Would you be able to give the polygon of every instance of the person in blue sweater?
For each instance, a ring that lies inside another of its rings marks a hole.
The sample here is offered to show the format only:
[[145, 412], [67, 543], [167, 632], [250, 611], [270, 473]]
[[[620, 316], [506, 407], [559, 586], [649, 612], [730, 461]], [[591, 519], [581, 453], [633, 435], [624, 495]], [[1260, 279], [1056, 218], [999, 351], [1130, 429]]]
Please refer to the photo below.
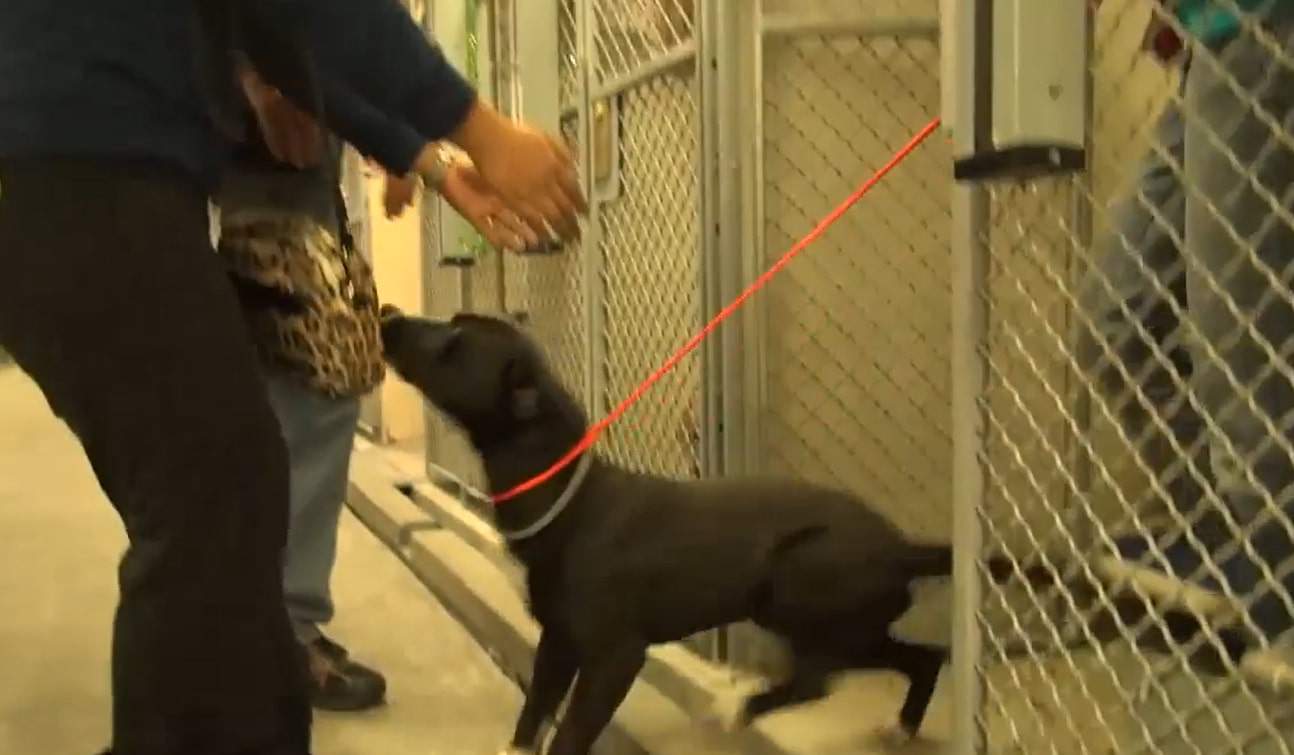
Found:
[[1237, 650], [1283, 643], [1294, 623], [1294, 392], [1287, 341], [1294, 328], [1294, 306], [1288, 260], [1294, 247], [1294, 95], [1294, 2], [1287, 0], [1180, 0], [1157, 5], [1145, 37], [1147, 49], [1183, 67], [1180, 93], [1165, 106], [1132, 190], [1110, 207], [1110, 231], [1099, 242], [1078, 303], [1087, 323], [1079, 343], [1080, 363], [1115, 399], [1126, 435], [1142, 453], [1156, 440], [1166, 452], [1155, 469], [1158, 496], [1175, 512], [1174, 522], [1153, 532], [1120, 536], [1105, 565], [1121, 575], [1166, 571], [1186, 583], [1233, 598], [1242, 608]]
[[[416, 169], [427, 142], [445, 139], [466, 150], [484, 181], [535, 231], [573, 235], [583, 203], [570, 156], [555, 139], [530, 127], [510, 123], [482, 102], [394, 0], [64, 0], [6, 0], [0, 4], [0, 300], [0, 342], [80, 440], [99, 482], [123, 521], [130, 542], [118, 568], [120, 592], [112, 643], [112, 748], [116, 755], [305, 755], [310, 752], [310, 713], [304, 659], [284, 608], [283, 557], [288, 521], [288, 459], [233, 287], [210, 243], [207, 202], [230, 149], [228, 87], [244, 24], [223, 24], [212, 10], [262, 13], [266, 25], [303, 44], [283, 49], [288, 61], [250, 55], [253, 65], [305, 109], [316, 103], [329, 126], [399, 176]], [[314, 158], [306, 133], [284, 105], [270, 100], [255, 111], [275, 155], [304, 164]], [[315, 72], [321, 100], [314, 104], [294, 74]]]

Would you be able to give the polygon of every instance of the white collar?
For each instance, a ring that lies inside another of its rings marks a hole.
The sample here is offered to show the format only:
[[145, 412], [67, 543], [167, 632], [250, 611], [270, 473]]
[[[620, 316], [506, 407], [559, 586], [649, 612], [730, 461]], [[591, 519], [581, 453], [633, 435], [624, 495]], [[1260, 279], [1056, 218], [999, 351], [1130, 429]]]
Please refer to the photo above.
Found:
[[511, 531], [501, 528], [497, 528], [506, 542], [518, 542], [535, 537], [554, 522], [569, 505], [579, 491], [581, 487], [593, 460], [593, 455], [592, 451], [586, 451], [581, 457], [573, 474], [559, 498], [538, 520], [522, 529]]

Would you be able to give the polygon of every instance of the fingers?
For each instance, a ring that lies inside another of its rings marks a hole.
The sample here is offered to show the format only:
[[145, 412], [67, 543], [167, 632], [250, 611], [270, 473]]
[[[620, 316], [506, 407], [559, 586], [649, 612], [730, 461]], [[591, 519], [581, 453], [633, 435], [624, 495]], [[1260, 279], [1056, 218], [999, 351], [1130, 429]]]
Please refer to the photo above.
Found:
[[388, 220], [397, 217], [412, 206], [421, 186], [415, 174], [400, 176], [384, 172], [385, 178], [383, 200], [386, 213]]
[[550, 135], [544, 135], [555, 163], [554, 174], [545, 196], [537, 198], [549, 227], [557, 232], [560, 237], [566, 239], [578, 238], [579, 233], [578, 216], [587, 211], [587, 205], [580, 184], [578, 169], [569, 148], [563, 143]]
[[294, 111], [291, 118], [291, 132], [288, 137], [288, 147], [292, 164], [299, 168], [305, 168], [318, 162], [321, 156], [322, 148], [322, 137], [320, 128], [314, 120], [293, 108]]
[[547, 226], [543, 212], [532, 202], [513, 202], [513, 208], [516, 215], [529, 231], [531, 236], [539, 238], [546, 234]]
[[275, 158], [302, 170], [318, 162], [322, 151], [322, 131], [314, 120], [281, 98], [276, 98], [275, 102], [267, 104], [257, 112], [257, 119], [267, 147]]
[[290, 163], [290, 152], [288, 148], [288, 140], [284, 130], [269, 111], [269, 105], [256, 111], [257, 120], [263, 140], [267, 148], [275, 159], [286, 163]]
[[496, 247], [505, 248], [515, 252], [519, 252], [538, 245], [541, 237], [514, 213], [504, 210], [491, 216], [496, 234], [499, 238], [498, 242], [490, 240]]
[[551, 187], [547, 193], [532, 196], [529, 200], [516, 203], [518, 213], [533, 232], [540, 237], [571, 240], [579, 238], [578, 212], [574, 203], [561, 191]]
[[384, 208], [388, 219], [396, 218], [412, 205], [413, 193], [407, 186], [402, 183], [388, 179], [383, 198]]
[[582, 214], [587, 212], [587, 202], [582, 190], [577, 166], [573, 156], [565, 143], [548, 135], [548, 141], [551, 147], [557, 155], [561, 170], [558, 176], [558, 188], [564, 196], [565, 203], [571, 207], [574, 213]]
[[532, 238], [575, 239], [580, 235], [579, 216], [587, 212], [588, 205], [583, 193], [578, 168], [569, 148], [559, 140], [528, 126], [515, 124], [497, 150], [482, 154], [477, 163], [490, 191], [497, 194], [509, 203], [529, 231]]
[[387, 219], [393, 219], [402, 213], [407, 205], [406, 201], [401, 197], [395, 196], [392, 192], [388, 191], [384, 197], [384, 208]]
[[318, 122], [308, 114], [294, 106], [291, 106], [298, 126], [298, 150], [297, 157], [303, 164], [308, 165], [321, 161], [324, 148], [324, 140], [323, 131]]
[[546, 235], [553, 238], [572, 239], [578, 235], [578, 224], [573, 208], [559, 192], [547, 197], [540, 198], [537, 203], [546, 223]]
[[525, 244], [521, 236], [507, 228], [500, 220], [490, 216], [483, 221], [482, 226], [478, 228], [491, 246], [497, 249], [515, 252], [520, 252], [525, 248]]

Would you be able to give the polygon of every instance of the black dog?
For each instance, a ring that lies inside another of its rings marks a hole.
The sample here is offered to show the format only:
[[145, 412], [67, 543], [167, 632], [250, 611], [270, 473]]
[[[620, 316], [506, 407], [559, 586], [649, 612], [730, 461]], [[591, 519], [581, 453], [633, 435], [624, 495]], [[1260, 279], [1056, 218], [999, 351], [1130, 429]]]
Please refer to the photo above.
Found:
[[[585, 755], [617, 709], [643, 665], [648, 647], [732, 622], [750, 620], [785, 639], [795, 659], [791, 678], [746, 701], [743, 720], [826, 695], [829, 675], [845, 669], [895, 669], [912, 682], [898, 719], [907, 736], [918, 732], [947, 652], [891, 639], [888, 627], [910, 607], [909, 583], [918, 578], [951, 573], [951, 548], [914, 543], [855, 496], [797, 481], [770, 479], [726, 479], [682, 482], [633, 473], [587, 455], [552, 480], [498, 508], [497, 520], [514, 553], [527, 567], [531, 608], [542, 629], [532, 681], [512, 742], [514, 749], [537, 750], [542, 726], [554, 716], [574, 680], [574, 692], [551, 745], [551, 755]], [[483, 460], [492, 490], [501, 493], [543, 471], [580, 440], [588, 424], [584, 411], [553, 376], [536, 345], [508, 322], [464, 314], [447, 323], [407, 317], [386, 307], [382, 333], [388, 361], [399, 374], [466, 431]], [[1002, 579], [1011, 571], [1009, 564], [994, 564]]]

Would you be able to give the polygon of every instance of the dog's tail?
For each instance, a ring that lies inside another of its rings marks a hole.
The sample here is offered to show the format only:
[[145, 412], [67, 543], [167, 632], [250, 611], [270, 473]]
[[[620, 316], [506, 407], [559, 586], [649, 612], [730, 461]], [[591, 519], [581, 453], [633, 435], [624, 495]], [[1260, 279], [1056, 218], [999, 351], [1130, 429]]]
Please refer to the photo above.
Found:
[[[1042, 563], [1021, 563], [1012, 558], [1001, 555], [990, 555], [983, 564], [993, 584], [1002, 584], [1012, 580], [1020, 579], [1034, 588], [1048, 588], [1060, 585], [1063, 578], [1051, 567]], [[931, 545], [917, 547], [909, 563], [914, 577], [949, 576], [953, 570], [953, 550], [951, 546], [943, 545]]]

